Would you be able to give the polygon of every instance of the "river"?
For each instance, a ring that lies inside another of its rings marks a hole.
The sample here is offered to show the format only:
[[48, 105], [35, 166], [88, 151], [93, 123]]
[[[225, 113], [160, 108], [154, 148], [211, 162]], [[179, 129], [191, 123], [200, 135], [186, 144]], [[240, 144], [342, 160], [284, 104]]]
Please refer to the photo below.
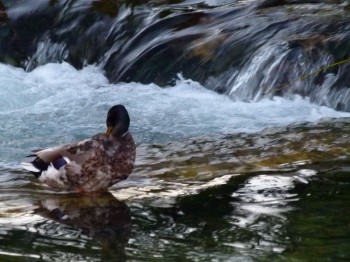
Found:
[[[0, 261], [345, 261], [350, 259], [350, 213], [348, 207], [350, 196], [349, 136], [350, 128], [348, 69], [350, 63], [333, 64], [348, 59], [349, 19], [346, 2], [331, 4], [325, 1], [198, 1], [73, 1], [0, 1], [0, 157]], [[137, 144], [137, 158], [133, 173], [127, 180], [112, 187], [109, 193], [98, 195], [65, 194], [53, 191], [38, 184], [33, 176], [20, 169], [19, 164], [31, 150], [84, 139], [105, 129], [105, 115], [110, 106], [123, 103], [130, 112], [131, 129]]]

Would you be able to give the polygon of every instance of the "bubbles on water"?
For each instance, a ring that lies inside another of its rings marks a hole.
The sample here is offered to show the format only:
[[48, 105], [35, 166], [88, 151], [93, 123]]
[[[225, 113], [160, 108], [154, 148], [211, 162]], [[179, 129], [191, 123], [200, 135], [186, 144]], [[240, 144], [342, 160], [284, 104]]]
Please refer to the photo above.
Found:
[[46, 64], [50, 62], [61, 62], [67, 59], [68, 55], [68, 52], [67, 47], [65, 43], [53, 43], [50, 38], [47, 35], [42, 41], [38, 43], [37, 49], [35, 53], [28, 59], [25, 64], [27, 72], [32, 70], [37, 66]]
[[301, 121], [315, 121], [323, 117], [336, 117], [349, 116], [349, 114], [335, 111], [329, 108], [313, 105], [306, 99], [296, 97], [292, 100], [276, 97], [272, 99], [264, 99], [256, 103], [235, 102], [225, 95], [221, 95], [206, 89], [198, 83], [190, 80], [180, 79], [174, 87], [162, 88], [154, 84], [145, 85], [137, 83], [126, 83], [110, 84], [100, 68], [94, 66], [90, 66], [77, 70], [67, 63], [57, 64], [52, 63], [37, 68], [31, 72], [27, 73], [20, 69], [0, 64], [1, 93], [0, 100], [0, 134], [2, 138], [0, 142], [1, 153], [6, 161], [18, 161], [30, 150], [70, 142], [89, 137], [98, 132], [103, 132], [105, 128], [105, 118], [107, 110], [113, 105], [122, 103], [128, 108], [132, 121], [131, 128], [136, 138], [137, 143], [160, 142], [179, 140], [194, 136], [215, 134], [245, 132], [256, 132], [268, 127], [282, 126]]

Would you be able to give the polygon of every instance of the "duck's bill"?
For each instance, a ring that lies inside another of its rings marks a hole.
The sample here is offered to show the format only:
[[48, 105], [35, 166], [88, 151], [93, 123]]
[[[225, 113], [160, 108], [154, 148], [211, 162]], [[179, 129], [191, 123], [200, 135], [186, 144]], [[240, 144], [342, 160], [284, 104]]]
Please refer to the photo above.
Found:
[[111, 133], [112, 131], [112, 128], [108, 127], [106, 130], [106, 135], [108, 138]]

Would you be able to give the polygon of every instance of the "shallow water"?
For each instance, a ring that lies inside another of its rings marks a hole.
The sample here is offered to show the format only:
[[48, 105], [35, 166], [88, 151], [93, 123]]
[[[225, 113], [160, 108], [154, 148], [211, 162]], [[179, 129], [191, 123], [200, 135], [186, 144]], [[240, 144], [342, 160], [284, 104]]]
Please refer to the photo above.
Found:
[[[254, 261], [277, 260], [281, 261], [319, 259], [348, 259], [349, 232], [347, 204], [349, 188], [347, 160], [349, 156], [349, 114], [311, 104], [308, 100], [297, 97], [292, 100], [278, 98], [252, 103], [235, 102], [226, 97], [204, 89], [196, 82], [181, 79], [175, 87], [163, 89], [155, 85], [129, 84], [108, 84], [99, 68], [89, 67], [79, 72], [67, 64], [48, 64], [29, 73], [4, 65], [0, 66], [4, 87], [13, 86], [15, 93], [3, 88], [1, 116], [1, 126], [0, 199], [0, 259], [6, 261], [116, 261], [174, 261]], [[129, 107], [133, 121], [132, 129], [138, 142], [137, 162], [133, 173], [128, 180], [111, 188], [111, 194], [99, 195], [59, 194], [43, 187], [29, 174], [19, 169], [18, 164], [32, 148], [49, 146], [84, 138], [104, 128], [104, 115], [110, 104], [122, 101]], [[75, 92], [70, 91], [74, 84]]]
[[[350, 261], [350, 214], [348, 209], [350, 186], [350, 113], [332, 109], [349, 110], [348, 73], [349, 62], [312, 74], [319, 69], [346, 58], [349, 35], [348, 16], [345, 5], [326, 1], [246, 1], [182, 0], [150, 1], [33, 1], [0, 1], [0, 60], [5, 63], [0, 65], [0, 261]], [[128, 179], [112, 187], [110, 193], [89, 195], [57, 193], [38, 184], [34, 177], [19, 168], [19, 164], [31, 150], [84, 139], [105, 129], [105, 116], [110, 105], [124, 103], [131, 114], [131, 130], [137, 142], [137, 159], [133, 173]]]
[[[64, 260], [77, 261], [162, 261], [166, 260], [197, 261], [303, 261], [349, 260], [349, 213], [347, 208], [349, 199], [349, 168], [337, 163], [338, 170], [319, 174], [310, 169], [301, 169], [293, 172], [257, 173], [250, 175], [234, 175], [221, 184], [217, 181], [214, 186], [200, 187], [198, 191], [189, 192], [179, 197], [172, 196], [164, 203], [164, 195], [153, 195], [152, 199], [146, 197], [122, 202], [110, 194], [100, 196], [62, 195], [40, 190], [4, 190], [1, 195], [2, 208], [0, 220], [2, 227], [0, 234], [0, 258], [4, 261], [60, 261]], [[118, 197], [118, 190], [112, 190], [112, 194]], [[160, 193], [168, 189], [162, 187]]]
[[339, 112], [327, 107], [314, 105], [306, 99], [296, 96], [292, 99], [278, 98], [261, 100], [257, 103], [234, 102], [228, 97], [203, 88], [200, 84], [190, 80], [179, 80], [175, 86], [163, 89], [154, 84], [146, 85], [135, 83], [128, 83], [110, 84], [99, 68], [91, 66], [79, 71], [68, 64], [49, 64], [39, 67], [31, 72], [27, 72], [7, 65], [0, 65], [1, 94], [0, 99], [0, 134], [3, 138], [0, 142], [0, 151], [2, 158], [14, 163], [19, 162], [31, 149], [50, 146], [60, 143], [65, 143], [88, 137], [105, 129], [105, 115], [111, 104], [124, 103], [129, 110], [132, 120], [131, 128], [138, 144], [142, 143], [174, 141], [200, 135], [245, 132], [257, 132], [269, 127], [279, 127], [294, 123], [308, 121], [316, 121], [325, 117], [348, 117], [350, 113]]

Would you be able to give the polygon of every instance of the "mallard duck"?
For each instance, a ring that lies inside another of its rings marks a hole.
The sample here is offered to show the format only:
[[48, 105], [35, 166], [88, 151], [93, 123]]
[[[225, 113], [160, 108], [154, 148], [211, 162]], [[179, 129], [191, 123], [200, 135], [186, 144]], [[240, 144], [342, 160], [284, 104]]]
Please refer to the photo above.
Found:
[[130, 175], [135, 161], [136, 149], [135, 143], [129, 130], [130, 120], [129, 115], [126, 109], [123, 105], [114, 105], [108, 112], [106, 121], [107, 129], [105, 133], [100, 133], [95, 135], [91, 138], [78, 142], [32, 152], [34, 153], [29, 156], [35, 157], [34, 161], [21, 163], [21, 166], [33, 174], [44, 184], [54, 189], [66, 191], [91, 192], [98, 191], [105, 191], [111, 186], [125, 179]]

